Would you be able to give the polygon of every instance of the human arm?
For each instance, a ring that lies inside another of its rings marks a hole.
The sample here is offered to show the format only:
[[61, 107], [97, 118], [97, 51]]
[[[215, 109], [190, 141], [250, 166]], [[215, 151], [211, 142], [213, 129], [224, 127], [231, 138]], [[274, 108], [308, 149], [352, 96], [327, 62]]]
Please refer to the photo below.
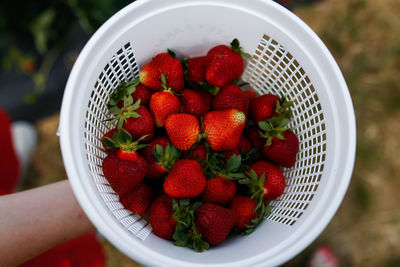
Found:
[[53, 247], [64, 242], [84, 234], [95, 229], [82, 210], [74, 196], [71, 188], [69, 182], [67, 180], [26, 191], [0, 197], [0, 266], [16, 266]]

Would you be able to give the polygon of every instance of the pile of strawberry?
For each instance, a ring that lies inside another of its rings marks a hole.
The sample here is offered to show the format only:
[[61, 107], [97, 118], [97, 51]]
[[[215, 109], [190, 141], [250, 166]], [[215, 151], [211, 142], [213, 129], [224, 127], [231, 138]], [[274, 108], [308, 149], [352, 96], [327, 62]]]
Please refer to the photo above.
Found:
[[104, 174], [125, 208], [143, 216], [148, 210], [149, 219], [154, 233], [163, 238], [174, 241], [176, 245], [190, 247], [197, 251], [202, 251], [220, 243], [232, 232], [249, 234], [269, 214], [268, 201], [276, 199], [283, 193], [286, 183], [281, 167], [292, 167], [295, 163], [299, 145], [297, 137], [288, 127], [291, 115], [291, 102], [272, 94], [258, 96], [252, 91], [243, 91], [238, 83], [244, 68], [243, 53], [237, 39], [231, 42], [231, 47], [220, 45], [213, 48], [203, 57], [176, 59], [172, 51], [158, 54], [140, 70], [139, 78], [120, 85], [111, 95], [107, 107], [112, 115], [110, 120], [117, 126], [105, 134], [102, 139], [107, 155], [102, 164]]

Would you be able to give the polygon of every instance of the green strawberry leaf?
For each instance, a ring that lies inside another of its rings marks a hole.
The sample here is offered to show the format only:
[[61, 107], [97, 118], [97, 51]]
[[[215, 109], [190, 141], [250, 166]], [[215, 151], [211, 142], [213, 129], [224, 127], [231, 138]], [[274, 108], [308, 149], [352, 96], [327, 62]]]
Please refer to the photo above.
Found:
[[181, 156], [181, 152], [174, 146], [169, 143], [168, 143], [165, 148], [160, 145], [156, 145], [156, 146], [153, 151], [152, 154], [157, 163], [163, 166], [165, 170], [170, 171], [177, 160], [179, 160]]
[[168, 48], [167, 51], [168, 55], [169, 54], [174, 58], [176, 58], [176, 53], [172, 50]]
[[260, 202], [256, 207], [254, 210], [254, 213], [258, 213], [258, 217], [255, 218], [251, 220], [251, 224], [245, 226], [246, 228], [246, 230], [242, 233], [247, 234], [251, 234], [261, 222], [271, 214], [271, 209], [266, 203]]
[[[141, 103], [141, 99], [140, 98], [127, 110], [131, 111], [135, 110], [139, 108]], [[133, 100], [132, 98], [132, 102], [133, 104]]]
[[161, 80], [162, 86], [166, 89], [167, 88], [166, 83], [166, 76], [163, 74], [161, 74]]
[[118, 125], [117, 123], [118, 130], [121, 130], [124, 122], [124, 120], [120, 119], [119, 121], [118, 119]]
[[117, 106], [114, 106], [109, 109], [110, 113], [113, 113], [111, 114], [115, 115], [119, 114], [120, 110]]
[[231, 49], [236, 52], [239, 50], [240, 50], [240, 43], [238, 39], [236, 38], [234, 39], [233, 39], [230, 45], [231, 45]]
[[133, 99], [131, 95], [127, 96], [124, 100], [124, 104], [125, 108], [127, 106], [129, 106], [133, 104]]
[[118, 132], [119, 136], [119, 139], [121, 144], [130, 144], [132, 141], [132, 137], [126, 130], [122, 129]]
[[131, 112], [133, 113], [126, 114], [124, 117], [125, 119], [133, 117], [131, 118], [139, 118], [142, 116], [135, 112]]
[[115, 142], [111, 139], [107, 137], [103, 137], [102, 140], [104, 144], [105, 144], [107, 148], [115, 148], [116, 146], [115, 147]]

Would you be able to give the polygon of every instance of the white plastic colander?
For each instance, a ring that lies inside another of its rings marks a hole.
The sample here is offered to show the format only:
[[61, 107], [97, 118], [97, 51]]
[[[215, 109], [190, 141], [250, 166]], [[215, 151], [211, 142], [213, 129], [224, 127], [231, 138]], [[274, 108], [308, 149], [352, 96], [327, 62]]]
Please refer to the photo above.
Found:
[[[312, 30], [288, 10], [269, 0], [233, 0], [193, 1], [175, 0], [151, 1], [141, 0], [131, 4], [113, 16], [96, 32], [83, 49], [72, 70], [65, 91], [61, 110], [60, 129], [60, 140], [65, 167], [75, 194], [85, 212], [101, 233], [128, 256], [146, 265], [181, 266], [216, 265], [225, 266], [278, 265], [290, 259], [312, 242], [327, 225], [340, 205], [349, 183], [354, 163], [356, 134], [354, 113], [350, 96], [341, 72], [328, 50]], [[203, 253], [197, 253], [190, 249], [175, 246], [151, 233], [151, 228], [147, 220], [123, 208], [118, 197], [104, 178], [101, 165], [105, 154], [99, 138], [113, 126], [102, 121], [110, 117], [106, 107], [110, 93], [123, 81], [129, 81], [138, 76], [139, 69], [155, 55], [169, 48], [177, 52], [177, 57], [205, 55], [209, 48], [219, 44], [229, 44], [234, 38], [238, 38], [244, 50], [252, 55], [252, 60], [248, 63], [242, 78], [261, 94], [270, 93], [284, 95], [294, 102], [292, 126], [300, 141], [300, 150], [296, 165], [292, 168], [283, 170], [288, 182], [282, 197], [271, 202], [272, 213], [251, 235], [233, 237]]]

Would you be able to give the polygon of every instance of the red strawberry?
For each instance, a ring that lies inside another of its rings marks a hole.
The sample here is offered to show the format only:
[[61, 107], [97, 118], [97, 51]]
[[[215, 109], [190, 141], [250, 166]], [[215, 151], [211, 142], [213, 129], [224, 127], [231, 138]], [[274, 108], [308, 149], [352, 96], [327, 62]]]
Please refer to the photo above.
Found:
[[195, 212], [195, 223], [197, 231], [201, 234], [203, 238], [211, 244], [216, 245], [224, 241], [235, 224], [236, 222], [236, 216], [235, 212], [227, 208], [214, 204], [210, 203], [206, 203], [199, 207]]
[[180, 156], [178, 152], [175, 147], [171, 146], [168, 138], [164, 136], [159, 136], [152, 140], [152, 141], [148, 146], [143, 149], [141, 154], [148, 162], [150, 166], [146, 177], [151, 179], [160, 177], [168, 172], [172, 167]]
[[[207, 92], [203, 91], [196, 91], [189, 89], [185, 89], [180, 92], [181, 96], [182, 110], [183, 113], [187, 113], [197, 116], [195, 117], [200, 117], [210, 110], [210, 100], [209, 102], [207, 98], [204, 98], [202, 94], [199, 92], [204, 92], [204, 93], [209, 95]], [[211, 95], [210, 97], [209, 99], [211, 99]]]
[[[153, 139], [154, 135], [154, 122], [152, 117], [150, 113], [146, 107], [140, 105], [139, 107], [130, 109], [130, 107], [123, 112], [120, 119], [124, 121], [122, 127], [124, 129], [132, 135], [133, 139], [137, 139], [142, 136], [146, 136], [144, 141], [149, 141]], [[135, 103], [140, 103], [139, 101]], [[133, 107], [135, 106], [130, 106]]]
[[207, 183], [206, 178], [201, 168], [200, 163], [194, 160], [190, 159], [179, 159], [175, 164], [165, 180], [163, 186], [165, 193], [172, 197], [177, 198], [192, 198], [200, 195], [205, 187]]
[[135, 102], [140, 99], [142, 105], [148, 105], [150, 99], [151, 93], [151, 91], [147, 87], [142, 84], [140, 84], [136, 86], [136, 90], [135, 91], [132, 95], [133, 101]]
[[242, 75], [244, 68], [244, 63], [241, 54], [241, 50], [239, 42], [237, 39], [234, 39], [231, 44], [231, 48], [224, 45], [220, 45], [213, 48], [208, 52], [207, 56], [206, 79], [208, 83], [215, 86], [222, 87], [231, 82], [237, 79]]
[[[146, 105], [150, 102], [149, 101], [151, 95], [151, 91], [146, 87], [142, 84], [138, 84], [137, 86], [136, 84], [134, 91], [131, 95], [133, 100], [133, 102], [135, 102], [140, 99], [142, 101], [140, 102], [142, 105]], [[127, 98], [125, 97], [119, 101], [117, 105], [118, 108], [122, 108], [124, 105], [124, 100]]]
[[248, 111], [250, 102], [247, 96], [238, 85], [232, 84], [228, 84], [221, 89], [217, 95], [213, 98], [212, 105], [214, 110], [230, 109], [232, 108], [237, 109], [243, 112], [247, 116]]
[[170, 139], [172, 144], [177, 148], [181, 150], [188, 150], [197, 142], [200, 132], [200, 128], [198, 119], [194, 115], [183, 113], [176, 113], [178, 114], [173, 114], [168, 117], [165, 124], [165, 128]]
[[270, 145], [263, 146], [262, 151], [263, 155], [270, 160], [284, 167], [288, 168], [293, 167], [296, 161], [296, 156], [299, 150], [299, 142], [297, 137], [292, 130], [287, 130], [282, 133], [283, 139], [276, 137], [272, 138]]
[[235, 226], [240, 229], [245, 229], [246, 224], [247, 225], [251, 225], [252, 224], [251, 220], [257, 218], [258, 214], [255, 210], [257, 203], [251, 198], [246, 196], [236, 195], [230, 204], [230, 208], [237, 214], [237, 221]]
[[134, 189], [126, 194], [123, 195], [120, 199], [121, 204], [127, 209], [137, 214], [142, 215], [145, 213], [151, 202], [153, 196], [153, 192], [152, 188], [148, 185], [142, 182], [140, 182]]
[[[194, 147], [192, 151], [185, 151], [184, 153], [184, 157], [189, 159], [193, 159], [202, 161], [206, 161], [207, 159], [207, 154], [208, 154], [206, 146], [202, 143], [200, 143]], [[202, 167], [206, 164], [202, 163], [201, 164]]]
[[140, 70], [139, 74], [139, 78], [140, 82], [146, 86], [154, 91], [158, 91], [163, 89], [161, 78], [161, 74], [165, 75], [167, 80], [166, 86], [172, 88], [173, 91], [178, 92], [183, 89], [184, 85], [184, 79], [183, 68], [180, 61], [167, 53], [161, 53], [152, 58], [151, 62], [146, 65]]
[[205, 81], [206, 66], [207, 62], [207, 58], [208, 57], [204, 56], [202, 57], [190, 58], [188, 59], [187, 76], [190, 81], [198, 83], [199, 82]]
[[216, 176], [218, 177], [212, 178], [207, 180], [207, 184], [201, 196], [205, 204], [206, 203], [212, 203], [224, 205], [230, 202], [236, 194], [237, 188], [235, 182], [232, 180], [224, 178], [220, 176]]
[[257, 93], [258, 92], [247, 90], [243, 92], [247, 95], [247, 96], [249, 99], [251, 101], [258, 97]]
[[149, 215], [149, 220], [152, 227], [154, 233], [158, 236], [168, 240], [172, 240], [172, 237], [175, 231], [175, 226], [176, 228], [177, 222], [173, 218], [174, 211], [172, 205], [172, 198], [171, 198], [165, 194], [161, 194], [158, 198], [155, 199], [150, 208]]
[[238, 144], [234, 150], [230, 152], [225, 153], [225, 157], [228, 159], [229, 158], [234, 154], [236, 155], [240, 155], [241, 152], [249, 152], [252, 148], [252, 146], [248, 138], [242, 135]]
[[[259, 161], [250, 166], [248, 171], [250, 175], [251, 184], [254, 186], [251, 193], [261, 192], [260, 196], [265, 200], [273, 200], [279, 197], [283, 192], [286, 185], [286, 181], [280, 168], [274, 164], [264, 161]], [[263, 180], [264, 178], [264, 183], [260, 184]]]
[[110, 154], [103, 160], [102, 165], [104, 175], [107, 179], [115, 192], [121, 196], [127, 193], [137, 186], [143, 179], [147, 173], [148, 165], [145, 159], [143, 159], [137, 151], [145, 146], [138, 143], [144, 138], [142, 138], [132, 143], [132, 138], [127, 132], [122, 129], [121, 131], [113, 134], [113, 139], [103, 138], [103, 142], [110, 148], [120, 148], [116, 154]]
[[151, 62], [147, 64], [140, 70], [139, 74], [139, 78], [140, 82], [153, 91], [157, 91], [162, 90], [161, 81], [161, 74], [159, 69], [158, 66], [154, 66]]
[[236, 109], [228, 109], [222, 110], [212, 111], [205, 114], [203, 121], [203, 130], [206, 135], [207, 133], [206, 140], [212, 149], [216, 151], [229, 151], [234, 149], [238, 144], [243, 130], [245, 125], [246, 117], [244, 113]]
[[278, 100], [279, 102], [279, 97], [275, 95], [271, 94], [266, 94], [256, 98], [251, 101], [251, 114], [254, 121], [258, 123], [258, 122], [263, 121], [267, 119], [277, 115], [276, 110], [276, 105]]
[[[150, 99], [150, 110], [154, 118], [155, 123], [157, 127], [162, 127], [165, 125], [165, 121], [169, 115], [174, 114], [180, 112], [181, 104], [178, 97], [173, 94], [170, 88], [165, 87], [165, 91], [153, 93]], [[163, 77], [163, 84], [165, 84], [164, 75]]]
[[246, 135], [250, 141], [252, 145], [260, 150], [263, 148], [266, 142], [265, 141], [260, 135], [260, 131], [257, 127], [253, 126], [248, 128], [247, 128], [244, 133], [245, 137]]
[[103, 161], [102, 165], [104, 176], [105, 176], [116, 193], [120, 195], [124, 195], [133, 189], [138, 184], [142, 181], [146, 174], [147, 170], [147, 163], [142, 157], [138, 157], [136, 161], [127, 160], [123, 160], [117, 157], [116, 155], [110, 154]]

